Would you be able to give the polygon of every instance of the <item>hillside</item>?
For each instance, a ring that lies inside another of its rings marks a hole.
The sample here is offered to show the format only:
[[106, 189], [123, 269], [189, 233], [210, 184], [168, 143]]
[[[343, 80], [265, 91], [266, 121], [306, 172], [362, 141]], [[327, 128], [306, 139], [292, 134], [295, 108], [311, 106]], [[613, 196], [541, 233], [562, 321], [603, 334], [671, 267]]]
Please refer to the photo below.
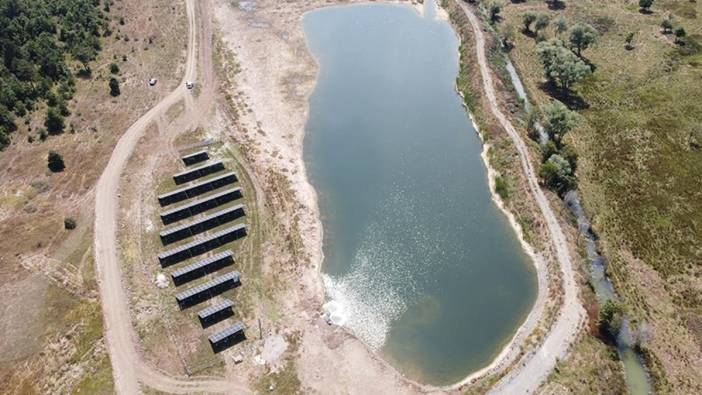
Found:
[[[533, 101], [541, 108], [558, 98], [577, 114], [574, 127], [562, 141], [576, 153], [575, 181], [604, 254], [608, 259], [608, 272], [624, 302], [626, 312], [633, 318], [632, 326], [647, 334], [638, 339], [647, 357], [657, 391], [687, 393], [700, 392], [702, 385], [698, 371], [702, 357], [702, 287], [700, 282], [702, 251], [702, 190], [700, 186], [702, 125], [702, 52], [702, 26], [698, 19], [702, 6], [695, 1], [654, 1], [650, 10], [640, 10], [636, 1], [513, 1], [503, 5], [493, 25], [512, 47], [509, 53]], [[564, 90], [547, 82], [538, 44], [556, 38], [568, 44], [572, 27], [579, 23], [594, 28], [596, 39], [592, 45], [582, 49], [580, 57], [593, 71]], [[547, 26], [525, 28], [524, 16], [529, 13], [542, 18]], [[554, 375], [554, 381], [569, 384], [568, 365], [567, 361], [562, 373]]]

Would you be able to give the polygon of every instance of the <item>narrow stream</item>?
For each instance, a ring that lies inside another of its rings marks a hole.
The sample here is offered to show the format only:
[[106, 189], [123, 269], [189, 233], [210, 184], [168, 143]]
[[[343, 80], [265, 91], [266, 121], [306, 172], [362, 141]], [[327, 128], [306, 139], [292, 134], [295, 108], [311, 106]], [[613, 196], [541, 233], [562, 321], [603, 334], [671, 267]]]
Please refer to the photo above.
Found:
[[[587, 256], [590, 263], [590, 280], [596, 295], [600, 307], [609, 300], [616, 300], [617, 296], [613, 286], [606, 274], [606, 260], [597, 250], [595, 235], [591, 231], [590, 223], [581, 205], [577, 191], [572, 190], [563, 197], [567, 207], [577, 219], [579, 233], [585, 239]], [[619, 356], [623, 363], [626, 382], [630, 393], [636, 395], [652, 394], [652, 389], [642, 356], [634, 350], [632, 342], [633, 337], [628, 324], [628, 320], [625, 316], [617, 343], [617, 348]], [[524, 86], [509, 57], [505, 54], [506, 67], [518, 97], [524, 102], [526, 111], [531, 111], [531, 105], [528, 99]], [[535, 126], [539, 132], [540, 144], [547, 144], [549, 137], [540, 124]]]

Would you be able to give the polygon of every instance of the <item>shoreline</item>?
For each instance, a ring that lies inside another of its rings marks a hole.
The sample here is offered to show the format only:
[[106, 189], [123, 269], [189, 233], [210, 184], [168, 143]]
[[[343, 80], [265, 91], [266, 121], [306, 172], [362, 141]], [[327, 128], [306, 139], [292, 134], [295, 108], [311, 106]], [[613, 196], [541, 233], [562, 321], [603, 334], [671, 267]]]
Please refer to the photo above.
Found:
[[[320, 67], [318, 60], [310, 50], [304, 32], [304, 18], [307, 13], [331, 7], [343, 7], [364, 4], [379, 4], [378, 2], [362, 1], [343, 4], [329, 5], [320, 1], [307, 3], [301, 7], [305, 11], [297, 15], [285, 15], [295, 16], [296, 26], [292, 26], [292, 33], [301, 33], [306, 52], [302, 55], [295, 51], [294, 60], [308, 66], [305, 74], [311, 74], [311, 81], [305, 81], [302, 92], [296, 92], [296, 99], [301, 99], [303, 109], [294, 116], [293, 122], [302, 126], [292, 129], [290, 140], [281, 145], [279, 140], [273, 144], [265, 138], [258, 140], [263, 148], [277, 151], [282, 146], [288, 149], [295, 170], [289, 180], [297, 200], [305, 211], [300, 231], [305, 253], [309, 259], [309, 264], [302, 266], [301, 281], [308, 290], [292, 290], [303, 294], [295, 296], [308, 300], [312, 299], [323, 308], [327, 294], [322, 275], [322, 267], [324, 263], [323, 242], [324, 233], [319, 206], [318, 194], [308, 176], [304, 158], [304, 142], [309, 114], [309, 100], [316, 86]], [[481, 157], [486, 168], [491, 198], [500, 211], [506, 216], [524, 251], [531, 259], [537, 273], [537, 296], [524, 321], [516, 329], [505, 345], [500, 347], [496, 357], [484, 367], [470, 373], [462, 379], [452, 384], [442, 385], [423, 384], [406, 376], [393, 366], [378, 352], [373, 350], [345, 327], [334, 326], [320, 329], [335, 334], [340, 331], [352, 341], [344, 341], [341, 348], [353, 348], [356, 353], [364, 353], [379, 366], [376, 373], [395, 388], [421, 392], [442, 391], [454, 391], [489, 375], [501, 371], [518, 357], [523, 340], [533, 331], [543, 315], [545, 298], [547, 294], [547, 276], [545, 264], [524, 239], [522, 230], [513, 214], [509, 211], [494, 190], [494, 176], [497, 172], [490, 166], [487, 155], [490, 146], [484, 142], [482, 133], [475, 123], [471, 112], [467, 109], [460, 93], [456, 91], [482, 144]], [[447, 10], [437, 4], [435, 19], [449, 23], [460, 44], [461, 38], [449, 20]], [[409, 6], [421, 16], [423, 12], [423, 4], [392, 0], [382, 3]], [[313, 322], [318, 322], [324, 312], [324, 308], [305, 312]], [[241, 60], [235, 44], [225, 40], [226, 45], [237, 53], [237, 60]], [[267, 161], [270, 168], [278, 168], [282, 161]], [[360, 359], [355, 356], [341, 355], [344, 364], [351, 359]], [[224, 7], [230, 7], [245, 17], [246, 13], [229, 4]], [[250, 106], [259, 111], [254, 99]], [[304, 383], [305, 373], [299, 373], [300, 379]], [[318, 340], [316, 346], [328, 346]], [[313, 329], [305, 328], [308, 333]], [[363, 349], [358, 351], [358, 344]], [[314, 332], [318, 329], [315, 323]]]

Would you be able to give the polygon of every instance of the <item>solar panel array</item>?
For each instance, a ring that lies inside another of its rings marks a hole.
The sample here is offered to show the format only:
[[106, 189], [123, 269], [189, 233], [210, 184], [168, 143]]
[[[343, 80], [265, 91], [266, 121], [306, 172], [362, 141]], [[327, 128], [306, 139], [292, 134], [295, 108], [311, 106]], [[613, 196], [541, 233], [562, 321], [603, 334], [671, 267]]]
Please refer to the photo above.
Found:
[[181, 159], [184, 163], [186, 165], [190, 165], [201, 162], [205, 160], [209, 159], [209, 155], [207, 151], [203, 150], [182, 156]]
[[214, 344], [218, 343], [227, 338], [233, 336], [243, 333], [244, 329], [244, 325], [240, 322], [236, 322], [236, 323], [229, 327], [208, 337], [210, 343]]
[[216, 172], [225, 168], [221, 160], [211, 162], [183, 171], [172, 176], [176, 184], [181, 184]]
[[159, 234], [161, 240], [164, 245], [204, 232], [215, 227], [237, 219], [245, 215], [243, 203], [234, 206], [226, 208], [205, 216], [199, 219], [173, 227], [162, 230]]
[[[232, 187], [199, 199], [195, 197], [234, 183], [238, 181], [235, 172], [230, 171], [205, 180], [194, 183], [157, 196], [159, 203], [163, 206], [189, 199], [191, 201], [160, 213], [161, 219], [165, 225], [205, 212], [242, 197], [241, 187]], [[246, 235], [246, 225], [242, 223], [226, 227], [226, 228], [158, 254], [158, 258], [163, 268], [208, 252]], [[159, 234], [164, 245], [189, 238], [237, 219], [245, 215], [243, 203], [215, 211], [200, 218], [162, 230]], [[240, 285], [240, 272], [232, 271], [216, 277], [202, 284], [194, 286], [176, 294], [176, 299], [181, 309], [195, 305]], [[170, 273], [176, 288], [180, 285], [218, 271], [234, 263], [233, 251], [226, 250], [182, 267]], [[197, 314], [203, 328], [217, 324], [232, 316], [234, 303], [227, 298], [201, 310]], [[208, 337], [214, 352], [219, 352], [231, 346], [243, 338], [244, 326], [240, 321]], [[177, 184], [181, 184], [225, 169], [222, 161], [217, 160], [188, 169], [172, 176]], [[205, 149], [181, 157], [184, 164], [190, 165], [208, 160], [210, 156]]]
[[186, 290], [176, 295], [177, 301], [181, 302], [198, 295], [199, 294], [206, 292], [220, 285], [224, 284], [228, 282], [238, 283], [240, 280], [240, 273], [237, 271], [233, 271], [217, 277], [212, 280], [205, 283]]
[[171, 276], [175, 285], [180, 285], [191, 280], [201, 277], [224, 267], [230, 265], [234, 262], [233, 253], [229, 250], [212, 256], [191, 264], [172, 272]]
[[207, 180], [202, 181], [183, 187], [171, 191], [160, 195], [157, 197], [161, 206], [165, 206], [171, 204], [184, 200], [198, 196], [226, 185], [234, 183], [238, 181], [235, 172], [230, 171]]
[[234, 187], [200, 199], [196, 199], [183, 205], [161, 212], [160, 216], [164, 225], [166, 225], [177, 221], [203, 212], [217, 207], [228, 202], [238, 199], [242, 196], [241, 187]]
[[233, 307], [233, 302], [228, 299], [224, 299], [224, 301], [215, 305], [206, 308], [202, 310], [197, 313], [198, 317], [202, 320], [206, 319], [211, 316], [220, 312], [223, 310]]

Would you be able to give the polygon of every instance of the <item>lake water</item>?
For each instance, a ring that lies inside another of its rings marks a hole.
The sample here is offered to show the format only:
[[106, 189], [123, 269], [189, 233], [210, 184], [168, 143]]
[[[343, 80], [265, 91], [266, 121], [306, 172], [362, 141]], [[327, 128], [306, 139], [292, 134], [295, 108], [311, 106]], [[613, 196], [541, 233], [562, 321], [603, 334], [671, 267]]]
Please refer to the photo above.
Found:
[[310, 178], [319, 195], [324, 231], [324, 278], [328, 301], [326, 307], [335, 323], [343, 325], [409, 377], [431, 384], [450, 384], [491, 362], [525, 319], [536, 297], [536, 275], [508, 222], [490, 199], [486, 169], [480, 157], [481, 144], [454, 89], [458, 68], [458, 40], [448, 23], [419, 15], [411, 7], [377, 4], [327, 8], [306, 14], [303, 24], [310, 49], [320, 65], [316, 88], [311, 96], [304, 151]]

